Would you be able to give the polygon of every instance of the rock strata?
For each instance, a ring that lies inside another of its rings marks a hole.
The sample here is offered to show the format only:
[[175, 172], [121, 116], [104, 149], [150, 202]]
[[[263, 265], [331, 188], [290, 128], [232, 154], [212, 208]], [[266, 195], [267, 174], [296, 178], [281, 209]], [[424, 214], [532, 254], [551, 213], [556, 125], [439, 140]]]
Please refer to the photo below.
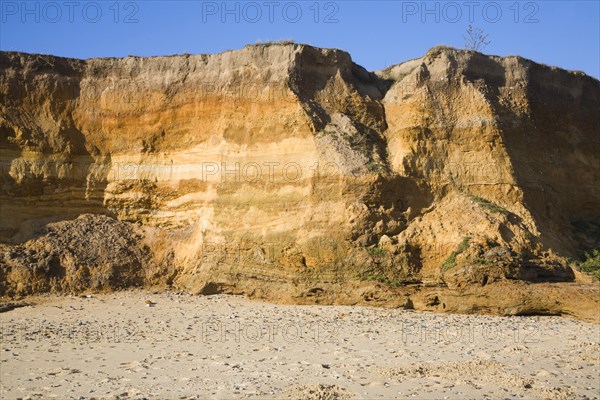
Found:
[[12, 297], [50, 291], [110, 290], [133, 286], [172, 286], [199, 294], [234, 293], [271, 300], [307, 304], [371, 304], [442, 311], [511, 314], [567, 314], [598, 321], [598, 288], [573, 267], [584, 252], [600, 247], [600, 193], [597, 186], [600, 167], [600, 82], [582, 73], [561, 70], [518, 57], [499, 57], [441, 47], [432, 48], [425, 56], [376, 72], [365, 71], [345, 51], [294, 44], [258, 45], [214, 55], [110, 58], [82, 60], [0, 51], [0, 213], [0, 295]]

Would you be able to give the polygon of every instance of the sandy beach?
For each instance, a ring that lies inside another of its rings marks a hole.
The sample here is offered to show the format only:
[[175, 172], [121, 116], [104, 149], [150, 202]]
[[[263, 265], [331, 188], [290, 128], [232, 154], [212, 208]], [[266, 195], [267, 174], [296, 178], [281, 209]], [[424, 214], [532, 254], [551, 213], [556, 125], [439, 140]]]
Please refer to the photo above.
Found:
[[85, 297], [35, 297], [30, 305], [2, 313], [1, 382], [2, 399], [204, 399], [273, 398], [296, 399], [450, 399], [481, 398], [600, 399], [600, 326], [560, 317], [506, 317], [440, 314], [393, 309], [340, 306], [299, 306], [268, 304], [233, 295], [193, 296], [182, 293], [152, 293], [144, 291], [129, 291]]

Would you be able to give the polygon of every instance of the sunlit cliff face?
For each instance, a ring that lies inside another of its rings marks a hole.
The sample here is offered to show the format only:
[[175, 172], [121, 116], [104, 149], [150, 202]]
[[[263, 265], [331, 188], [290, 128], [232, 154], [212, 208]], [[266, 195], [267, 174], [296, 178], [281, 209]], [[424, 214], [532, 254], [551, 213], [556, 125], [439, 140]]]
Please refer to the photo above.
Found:
[[[91, 283], [84, 275], [69, 279], [85, 260], [86, 269], [112, 268], [105, 255], [93, 252], [111, 248], [91, 243], [87, 249], [69, 250], [69, 244], [39, 239], [49, 231], [39, 229], [49, 222], [60, 223], [59, 232], [77, 237], [99, 224], [106, 227], [108, 241], [112, 224], [118, 224], [119, 235], [136, 237], [113, 246], [140, 247], [140, 251], [127, 252], [133, 284], [165, 282], [195, 291], [234, 291], [261, 296], [322, 299], [364, 298], [362, 292], [340, 293], [348, 282], [376, 283], [395, 287], [407, 284], [460, 287], [513, 280], [538, 281], [572, 281], [576, 277], [565, 257], [575, 257], [598, 244], [600, 194], [595, 185], [600, 167], [599, 81], [587, 76], [540, 65], [517, 57], [502, 58], [438, 47], [421, 57], [374, 74], [354, 64], [347, 52], [290, 44], [249, 46], [241, 50], [214, 55], [79, 60], [5, 52], [0, 54], [0, 158], [2, 170], [0, 238], [6, 251], [2, 259], [2, 291], [9, 294], [51, 290], [78, 290]], [[113, 280], [97, 278], [97, 287], [111, 287]], [[104, 214], [108, 219], [74, 218], [86, 214]], [[317, 284], [341, 285], [330, 293]], [[402, 306], [407, 298], [390, 296]], [[35, 264], [41, 273], [29, 271]], [[85, 258], [78, 251], [91, 251]]]

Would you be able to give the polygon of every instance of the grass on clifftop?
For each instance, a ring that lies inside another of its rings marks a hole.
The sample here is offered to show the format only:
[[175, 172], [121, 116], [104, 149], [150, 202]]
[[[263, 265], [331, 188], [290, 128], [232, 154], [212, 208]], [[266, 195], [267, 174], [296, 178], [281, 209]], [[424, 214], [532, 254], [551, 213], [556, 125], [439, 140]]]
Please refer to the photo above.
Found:
[[478, 196], [470, 195], [469, 198], [473, 201], [481, 206], [487, 210], [492, 212], [507, 215], [510, 213], [507, 209]]
[[264, 41], [256, 40], [258, 41], [254, 44], [258, 46], [263, 46], [282, 45], [288, 45], [295, 44], [295, 41], [292, 39], [286, 39], [282, 40], [271, 40], [263, 42]]
[[579, 263], [579, 269], [583, 272], [591, 275], [600, 281], [600, 250], [594, 250], [590, 253], [585, 252], [585, 258], [586, 258], [583, 262]]
[[444, 271], [454, 268], [456, 265], [456, 257], [467, 249], [471, 238], [470, 236], [465, 236], [455, 250], [446, 258], [441, 265], [441, 269]]

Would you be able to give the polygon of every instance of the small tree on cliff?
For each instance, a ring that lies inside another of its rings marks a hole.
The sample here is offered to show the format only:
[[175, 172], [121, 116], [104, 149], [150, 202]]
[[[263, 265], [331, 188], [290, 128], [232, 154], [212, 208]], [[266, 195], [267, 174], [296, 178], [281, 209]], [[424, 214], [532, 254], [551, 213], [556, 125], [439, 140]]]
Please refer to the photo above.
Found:
[[466, 31], [466, 33], [463, 37], [465, 41], [465, 49], [475, 51], [480, 51], [486, 46], [492, 43], [487, 39], [489, 35], [485, 33], [483, 29], [479, 28], [475, 28], [471, 25], [469, 25]]

